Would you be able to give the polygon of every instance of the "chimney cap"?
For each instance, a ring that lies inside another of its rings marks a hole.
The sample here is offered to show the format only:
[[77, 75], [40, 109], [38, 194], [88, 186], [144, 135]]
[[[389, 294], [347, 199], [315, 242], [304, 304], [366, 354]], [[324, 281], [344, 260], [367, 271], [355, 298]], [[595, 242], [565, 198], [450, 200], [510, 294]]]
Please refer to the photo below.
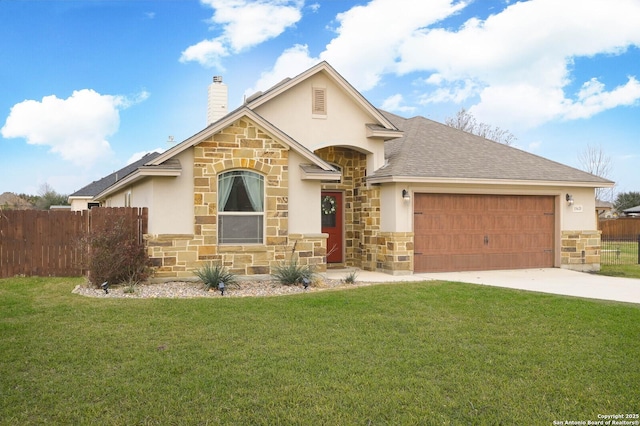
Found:
[[213, 76], [213, 82], [216, 83], [222, 83], [223, 81], [223, 77], [221, 76]]

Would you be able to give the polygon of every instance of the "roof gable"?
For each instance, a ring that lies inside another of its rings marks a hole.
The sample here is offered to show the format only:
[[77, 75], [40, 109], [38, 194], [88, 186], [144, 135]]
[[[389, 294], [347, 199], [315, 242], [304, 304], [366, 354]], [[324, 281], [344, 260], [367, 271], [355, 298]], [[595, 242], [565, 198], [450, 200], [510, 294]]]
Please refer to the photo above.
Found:
[[313, 67], [294, 77], [285, 79], [280, 82], [263, 93], [259, 92], [251, 96], [247, 99], [246, 106], [253, 110], [275, 98], [306, 80], [320, 73], [324, 74], [362, 109], [368, 113], [375, 120], [377, 124], [388, 130], [397, 130], [393, 123], [375, 107], [332, 67], [324, 60]]
[[245, 117], [253, 121], [266, 132], [289, 148], [300, 154], [312, 164], [326, 171], [336, 171], [332, 166], [321, 159], [308, 149], [299, 143], [255, 112], [244, 106], [237, 109], [213, 124], [163, 153], [147, 164], [151, 166], [159, 165], [187, 149], [196, 145], [205, 139], [217, 133], [223, 129], [231, 125], [238, 120]]

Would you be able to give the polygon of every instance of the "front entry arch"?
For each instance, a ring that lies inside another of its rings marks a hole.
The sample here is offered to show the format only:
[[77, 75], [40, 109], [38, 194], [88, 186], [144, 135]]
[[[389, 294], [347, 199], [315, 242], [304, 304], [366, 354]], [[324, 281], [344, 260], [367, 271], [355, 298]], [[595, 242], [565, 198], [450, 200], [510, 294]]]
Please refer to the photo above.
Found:
[[323, 191], [321, 197], [322, 232], [328, 234], [327, 245], [327, 263], [343, 263], [343, 244], [344, 239], [343, 234], [344, 223], [343, 225], [343, 192]]

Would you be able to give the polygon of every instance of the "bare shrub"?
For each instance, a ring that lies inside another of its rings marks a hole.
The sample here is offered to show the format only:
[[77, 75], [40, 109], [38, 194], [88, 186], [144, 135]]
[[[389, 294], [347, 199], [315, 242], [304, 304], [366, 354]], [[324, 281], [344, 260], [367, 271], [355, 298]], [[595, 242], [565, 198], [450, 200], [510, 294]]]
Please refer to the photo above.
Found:
[[150, 262], [143, 244], [138, 241], [124, 217], [119, 217], [105, 226], [94, 229], [90, 235], [85, 238], [84, 244], [88, 252], [87, 261], [87, 267], [89, 271], [89, 281], [98, 288], [105, 281], [112, 284], [139, 282], [145, 280], [150, 274]]

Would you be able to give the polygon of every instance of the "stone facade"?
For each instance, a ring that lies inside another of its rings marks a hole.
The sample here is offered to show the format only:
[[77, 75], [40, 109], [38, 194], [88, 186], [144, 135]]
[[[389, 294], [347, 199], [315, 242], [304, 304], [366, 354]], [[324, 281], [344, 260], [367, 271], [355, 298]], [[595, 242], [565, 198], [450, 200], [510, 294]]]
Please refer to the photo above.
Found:
[[600, 270], [601, 231], [595, 230], [593, 231], [562, 231], [561, 242], [561, 268], [583, 271], [596, 271]]
[[[148, 252], [156, 269], [155, 277], [161, 279], [193, 276], [193, 271], [208, 261], [218, 262], [237, 275], [259, 275], [270, 274], [273, 267], [290, 258], [295, 251], [301, 265], [315, 265], [315, 270], [319, 272], [326, 270], [326, 235], [288, 235], [288, 189], [289, 185], [288, 158], [288, 148], [274, 140], [248, 119], [240, 119], [232, 125], [194, 146], [194, 233], [190, 235], [147, 235]], [[264, 245], [218, 245], [218, 216], [217, 209], [218, 175], [229, 170], [251, 170], [264, 176], [265, 188], [265, 224]]]
[[377, 248], [376, 269], [393, 275], [399, 275], [412, 274], [414, 269], [414, 232], [379, 232], [377, 239]]
[[377, 270], [377, 237], [380, 227], [380, 190], [376, 187], [367, 187], [365, 180], [366, 176], [366, 155], [348, 148], [338, 147], [328, 147], [314, 152], [324, 160], [339, 167], [342, 172], [342, 178], [340, 182], [323, 183], [322, 189], [340, 191], [344, 192], [344, 221], [345, 245], [343, 266], [357, 267], [366, 270]]

